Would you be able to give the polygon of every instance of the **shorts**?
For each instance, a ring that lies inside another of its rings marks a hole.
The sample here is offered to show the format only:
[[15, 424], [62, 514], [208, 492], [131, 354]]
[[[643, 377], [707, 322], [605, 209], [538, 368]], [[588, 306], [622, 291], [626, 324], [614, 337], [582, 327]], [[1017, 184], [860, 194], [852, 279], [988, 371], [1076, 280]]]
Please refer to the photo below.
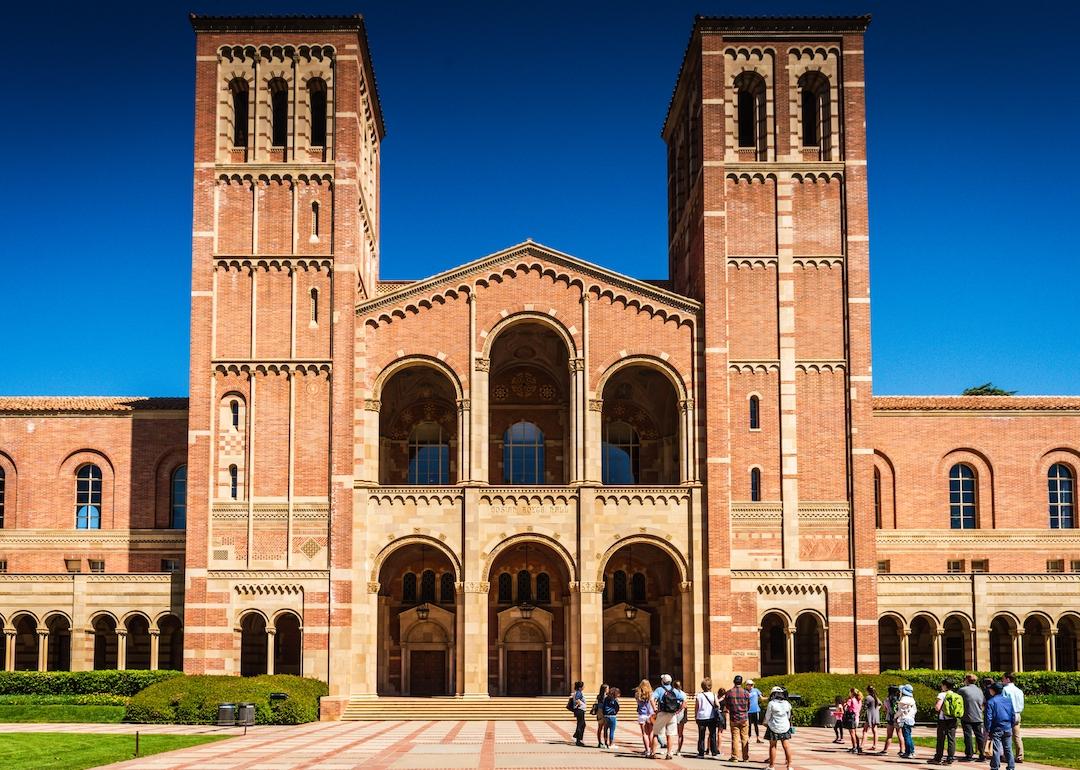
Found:
[[785, 741], [791, 739], [792, 735], [792, 730], [790, 729], [781, 733], [776, 733], [767, 727], [765, 734], [765, 740]]
[[761, 719], [761, 714], [760, 710], [755, 712], [748, 712], [748, 719], [750, 725], [758, 725], [762, 724]]
[[607, 719], [605, 715], [599, 712], [596, 716], [596, 720], [598, 724], [603, 723], [605, 723]]
[[661, 735], [665, 734], [669, 737], [673, 737], [677, 736], [677, 725], [676, 714], [664, 712], [657, 713], [653, 731], [655, 735]]
[[649, 722], [650, 716], [647, 714], [639, 714], [637, 719], [639, 725], [643, 725]]

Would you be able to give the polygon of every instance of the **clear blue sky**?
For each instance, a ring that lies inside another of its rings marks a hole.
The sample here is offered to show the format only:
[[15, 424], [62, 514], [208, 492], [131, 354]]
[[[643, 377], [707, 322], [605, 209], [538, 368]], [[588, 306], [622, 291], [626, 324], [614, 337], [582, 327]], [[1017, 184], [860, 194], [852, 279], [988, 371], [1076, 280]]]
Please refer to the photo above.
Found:
[[0, 136], [6, 149], [0, 313], [4, 345], [0, 394], [183, 394], [187, 393], [193, 38], [185, 13], [364, 13], [388, 129], [383, 161], [383, 278], [422, 277], [529, 237], [634, 276], [665, 277], [665, 154], [659, 131], [694, 14], [874, 14], [867, 38], [874, 369], [876, 393], [952, 393], [987, 380], [1024, 393], [1080, 393], [1076, 242], [1080, 75], [1073, 55], [1080, 13], [1075, 3], [1009, 5], [936, 2], [535, 2], [232, 2], [228, 3], [18, 3], [6, 9], [7, 92]]

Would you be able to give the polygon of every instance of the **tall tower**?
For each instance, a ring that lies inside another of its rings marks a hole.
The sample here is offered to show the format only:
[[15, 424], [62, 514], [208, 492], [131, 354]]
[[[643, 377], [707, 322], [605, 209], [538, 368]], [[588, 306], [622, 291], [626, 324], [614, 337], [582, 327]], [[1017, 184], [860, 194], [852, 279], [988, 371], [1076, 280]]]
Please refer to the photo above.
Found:
[[351, 579], [336, 580], [335, 569], [351, 566], [353, 434], [354, 307], [371, 293], [378, 270], [379, 214], [379, 147], [384, 131], [361, 17], [192, 17], [196, 35], [196, 89], [186, 611], [185, 670], [194, 673], [240, 673], [240, 646], [246, 646], [248, 668], [316, 676], [348, 690], [348, 674], [330, 675], [335, 653], [346, 648]]
[[[876, 666], [875, 547], [872, 484], [870, 329], [863, 42], [869, 18], [697, 18], [663, 132], [669, 159], [669, 267], [675, 290], [703, 301], [701, 424], [709, 547], [710, 652], [713, 671], [770, 669], [776, 656], [828, 656], [833, 671], [869, 670]], [[759, 646], [758, 628], [777, 623], [777, 644]]]

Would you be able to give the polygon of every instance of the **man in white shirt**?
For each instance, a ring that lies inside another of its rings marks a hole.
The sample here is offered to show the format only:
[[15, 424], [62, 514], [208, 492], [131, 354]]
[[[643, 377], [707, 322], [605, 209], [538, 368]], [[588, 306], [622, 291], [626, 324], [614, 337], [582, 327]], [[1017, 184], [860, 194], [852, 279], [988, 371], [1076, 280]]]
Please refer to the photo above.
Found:
[[1024, 693], [1015, 683], [1015, 674], [1010, 672], [1004, 674], [1003, 679], [1005, 683], [1003, 694], [1011, 701], [1015, 715], [1015, 722], [1013, 728], [1014, 756], [1017, 763], [1023, 763], [1023, 744], [1020, 725], [1022, 712], [1024, 708]]

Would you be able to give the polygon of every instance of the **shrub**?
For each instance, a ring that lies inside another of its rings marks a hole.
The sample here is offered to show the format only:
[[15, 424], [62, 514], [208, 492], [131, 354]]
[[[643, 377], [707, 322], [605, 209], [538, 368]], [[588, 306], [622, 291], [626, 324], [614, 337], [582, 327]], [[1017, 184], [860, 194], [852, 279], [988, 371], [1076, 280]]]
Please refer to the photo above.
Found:
[[[328, 693], [326, 684], [318, 680], [285, 675], [247, 677], [206, 675], [171, 678], [146, 688], [129, 701], [124, 721], [151, 723], [208, 724], [216, 722], [218, 705], [222, 703], [254, 703], [256, 724], [297, 724], [318, 720], [318, 699]], [[269, 696], [274, 691], [288, 694], [287, 700], [270, 701]]]
[[119, 696], [130, 696], [158, 682], [183, 675], [178, 671], [116, 670], [61, 672], [38, 672], [34, 671], [0, 672], [0, 694], [9, 695], [81, 695], [104, 694]]
[[[1016, 673], [1017, 684], [1027, 695], [1080, 695], [1080, 672], [1063, 672], [1033, 671]], [[918, 681], [936, 690], [942, 678], [949, 677], [960, 683], [966, 673], [973, 673], [980, 678], [988, 676], [997, 680], [1001, 679], [1002, 672], [937, 671], [926, 669], [916, 669], [904, 671], [889, 671], [884, 673], [908, 678], [912, 682]]]
[[92, 694], [68, 695], [0, 695], [0, 705], [64, 705], [87, 706], [126, 706], [129, 697], [100, 693]]
[[809, 726], [815, 724], [818, 710], [833, 704], [836, 695], [846, 697], [850, 688], [854, 687], [865, 693], [868, 684], [873, 684], [882, 700], [886, 698], [889, 685], [912, 684], [915, 700], [919, 707], [917, 718], [921, 721], [931, 721], [933, 717], [931, 711], [936, 698], [937, 686], [930, 688], [924, 684], [902, 676], [895, 671], [882, 674], [861, 674], [857, 675], [813, 673], [765, 677], [756, 681], [756, 685], [767, 699], [769, 690], [775, 686], [785, 687], [789, 693], [801, 696], [802, 705], [793, 709], [793, 718], [797, 726]]

